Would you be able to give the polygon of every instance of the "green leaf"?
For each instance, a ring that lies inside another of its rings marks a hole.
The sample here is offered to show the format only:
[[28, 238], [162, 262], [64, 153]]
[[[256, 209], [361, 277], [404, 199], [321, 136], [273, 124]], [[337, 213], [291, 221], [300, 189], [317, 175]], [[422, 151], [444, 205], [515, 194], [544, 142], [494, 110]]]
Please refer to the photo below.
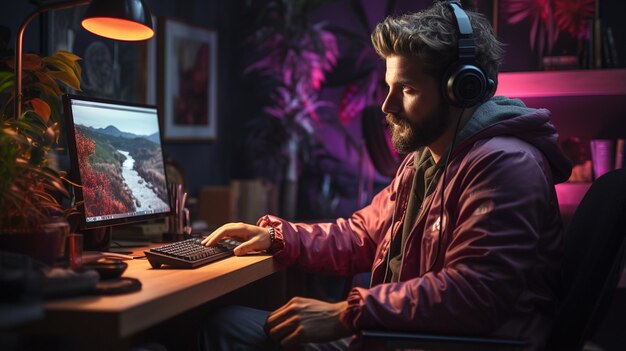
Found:
[[80, 91], [80, 82], [76, 75], [73, 74], [65, 71], [50, 71], [49, 74], [56, 79], [60, 81], [71, 88], [75, 90]]
[[25, 113], [15, 124], [17, 129], [19, 129], [22, 134], [32, 138], [43, 134], [44, 130], [48, 127], [40, 122], [42, 121], [37, 117], [33, 117], [29, 115], [29, 111], [25, 111]]
[[57, 70], [64, 71], [73, 73], [77, 77], [81, 77], [81, 68], [77, 61], [68, 56], [63, 54], [58, 54], [62, 52], [58, 52], [54, 55], [49, 57], [44, 58], [44, 62], [48, 65]]
[[9, 72], [5, 71], [4, 72], [0, 72], [0, 92], [10, 92], [14, 87], [15, 80], [15, 76], [13, 72]]
[[[36, 85], [42, 85], [54, 91], [54, 95], [58, 96], [62, 94], [62, 92], [59, 87], [57, 83], [49, 76], [51, 75], [41, 72], [35, 72], [35, 74], [39, 82], [40, 83]], [[45, 89], [43, 88], [39, 90], [43, 91]]]
[[72, 65], [61, 59], [57, 57], [49, 56], [51, 57], [47, 57], [43, 58], [44, 63], [45, 62], [49, 69], [51, 68], [54, 70], [66, 71], [68, 72], [73, 71]]
[[13, 112], [14, 106], [14, 91], [10, 92], [12, 93], [9, 93], [4, 103], [2, 106], [0, 113], [1, 118], [3, 123], [6, 123], [7, 118], [9, 118], [12, 120], [14, 116]]
[[80, 91], [80, 78], [81, 68], [78, 64], [79, 57], [69, 52], [58, 52], [47, 58], [42, 58], [37, 55], [29, 54], [24, 56], [23, 77], [23, 104], [21, 116], [13, 117], [14, 85], [14, 72], [0, 71], [0, 93], [4, 94], [0, 108], [0, 195], [0, 233], [3, 229], [20, 230], [29, 230], [38, 228], [41, 222], [47, 220], [51, 211], [60, 212], [64, 210], [57, 200], [57, 196], [69, 197], [63, 175], [48, 167], [48, 154], [57, 147], [60, 133], [58, 119], [61, 112], [59, 97], [63, 92], [65, 86]]
[[[40, 91], [42, 95], [46, 96], [50, 96], [57, 97], [63, 93], [59, 90], [58, 94], [57, 91], [53, 90], [50, 86], [42, 84], [37, 84], [39, 85], [32, 87], [36, 90]], [[58, 84], [57, 87], [58, 89]]]
[[78, 56], [71, 52], [70, 52], [63, 50], [58, 50], [51, 56], [56, 57], [58, 57], [69, 62], [75, 62], [82, 59]]

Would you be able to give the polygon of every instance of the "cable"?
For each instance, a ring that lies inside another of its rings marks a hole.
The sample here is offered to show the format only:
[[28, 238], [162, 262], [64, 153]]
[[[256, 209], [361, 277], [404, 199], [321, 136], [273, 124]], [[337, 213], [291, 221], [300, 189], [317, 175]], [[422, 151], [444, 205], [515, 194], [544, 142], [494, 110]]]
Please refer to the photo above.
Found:
[[[437, 260], [438, 260], [439, 252], [441, 248], [441, 244], [443, 232], [443, 215], [444, 203], [445, 179], [447, 172], [447, 168], [452, 151], [456, 143], [456, 139], [459, 129], [461, 119], [466, 108], [462, 108], [462, 109], [456, 123], [454, 131], [453, 139], [445, 157], [443, 169], [442, 179], [441, 200], [439, 220], [439, 238], [435, 258], [432, 264], [426, 272], [432, 271]], [[389, 270], [390, 251], [387, 252], [387, 267], [383, 281], [386, 282], [387, 275]], [[405, 243], [402, 243], [401, 248], [402, 258], [400, 266], [402, 270], [403, 262], [405, 257], [404, 252], [404, 247]], [[395, 221], [395, 207], [392, 216], [392, 220], [391, 224], [392, 228]], [[427, 189], [427, 195], [432, 184], [432, 180]], [[400, 275], [398, 273], [398, 280]]]
[[438, 260], [439, 252], [441, 248], [441, 243], [443, 240], [443, 218], [445, 195], [444, 197], [447, 169], [451, 154], [456, 142], [456, 138], [458, 133], [461, 119], [462, 119], [465, 108], [462, 109], [456, 124], [452, 141], [450, 147], [447, 152], [443, 167], [442, 181], [440, 206], [439, 225], [439, 235], [435, 259], [432, 262], [432, 264], [426, 272], [432, 271], [437, 260]]

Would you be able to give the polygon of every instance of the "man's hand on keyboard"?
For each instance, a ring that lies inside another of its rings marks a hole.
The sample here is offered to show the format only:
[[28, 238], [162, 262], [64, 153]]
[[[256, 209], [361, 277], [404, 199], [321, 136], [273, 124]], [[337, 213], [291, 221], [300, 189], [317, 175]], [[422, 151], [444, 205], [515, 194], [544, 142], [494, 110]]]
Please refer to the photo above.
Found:
[[212, 246], [223, 240], [231, 238], [243, 243], [234, 249], [234, 255], [239, 256], [244, 255], [250, 252], [264, 251], [269, 249], [271, 242], [269, 233], [267, 229], [258, 226], [242, 223], [229, 223], [222, 226], [217, 229], [203, 240], [202, 244], [206, 246]]

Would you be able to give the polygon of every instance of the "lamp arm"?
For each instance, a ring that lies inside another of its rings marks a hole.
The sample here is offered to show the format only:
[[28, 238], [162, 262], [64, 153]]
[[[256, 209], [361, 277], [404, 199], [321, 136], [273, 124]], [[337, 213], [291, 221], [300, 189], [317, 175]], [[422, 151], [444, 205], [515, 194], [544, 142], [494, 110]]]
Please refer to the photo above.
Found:
[[23, 22], [19, 28], [16, 39], [15, 62], [15, 118], [17, 119], [21, 116], [22, 94], [22, 61], [23, 55], [22, 51], [23, 45], [23, 38], [25, 30], [30, 21], [40, 14], [52, 10], [57, 10], [71, 8], [90, 4], [92, 0], [76, 0], [72, 1], [62, 1], [45, 5], [40, 7], [29, 15]]

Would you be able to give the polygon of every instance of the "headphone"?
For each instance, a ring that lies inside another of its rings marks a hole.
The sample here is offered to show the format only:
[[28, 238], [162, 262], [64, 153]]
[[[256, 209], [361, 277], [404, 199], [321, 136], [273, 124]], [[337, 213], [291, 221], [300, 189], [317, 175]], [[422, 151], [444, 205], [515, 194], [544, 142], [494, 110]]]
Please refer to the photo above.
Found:
[[472, 28], [468, 16], [462, 8], [458, 0], [448, 1], [448, 6], [454, 15], [459, 35], [458, 40], [458, 57], [444, 73], [441, 84], [444, 98], [450, 105], [463, 108], [473, 106], [489, 98], [495, 90], [495, 82], [487, 77], [486, 75], [476, 62], [475, 57], [475, 45]]

